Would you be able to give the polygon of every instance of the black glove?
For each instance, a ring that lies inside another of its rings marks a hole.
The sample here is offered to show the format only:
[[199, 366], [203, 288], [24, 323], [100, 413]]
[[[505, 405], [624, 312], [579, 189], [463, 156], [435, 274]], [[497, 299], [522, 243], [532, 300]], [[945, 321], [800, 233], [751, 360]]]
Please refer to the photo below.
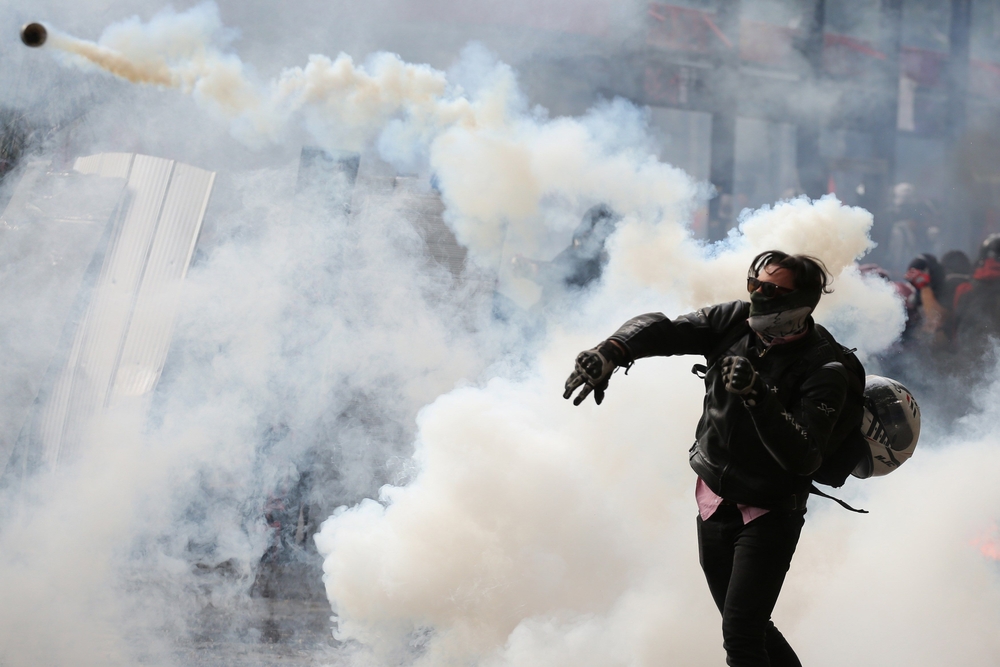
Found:
[[580, 353], [577, 357], [574, 371], [570, 375], [565, 384], [564, 398], [569, 399], [577, 388], [583, 384], [583, 388], [573, 400], [574, 405], [580, 405], [587, 396], [593, 391], [595, 401], [598, 405], [602, 403], [609, 379], [622, 360], [624, 355], [620, 347], [608, 340], [596, 347]]
[[732, 393], [742, 396], [745, 402], [752, 406], [756, 404], [764, 384], [748, 359], [741, 356], [727, 356], [721, 360], [721, 371], [726, 390]]

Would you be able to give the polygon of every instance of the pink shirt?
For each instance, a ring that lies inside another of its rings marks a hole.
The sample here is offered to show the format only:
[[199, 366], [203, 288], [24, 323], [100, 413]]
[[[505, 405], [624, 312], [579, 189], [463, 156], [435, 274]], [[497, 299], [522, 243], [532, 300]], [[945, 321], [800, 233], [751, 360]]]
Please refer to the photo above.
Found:
[[[716, 511], [723, 501], [723, 498], [714, 493], [699, 476], [696, 485], [695, 493], [700, 515], [703, 521], [709, 519]], [[741, 513], [744, 525], [769, 512], [769, 510], [741, 504], [737, 504], [737, 507]]]

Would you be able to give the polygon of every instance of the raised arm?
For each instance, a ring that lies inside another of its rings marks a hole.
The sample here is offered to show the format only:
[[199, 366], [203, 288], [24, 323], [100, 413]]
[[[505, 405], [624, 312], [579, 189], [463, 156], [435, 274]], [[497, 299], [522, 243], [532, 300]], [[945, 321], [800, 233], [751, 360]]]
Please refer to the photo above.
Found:
[[637, 359], [653, 356], [665, 356], [687, 354], [710, 354], [719, 344], [722, 337], [736, 322], [746, 319], [749, 308], [748, 303], [738, 301], [709, 307], [671, 320], [661, 313], [649, 313], [630, 319], [607, 339], [595, 347], [580, 353], [577, 357], [574, 371], [565, 382], [564, 398], [570, 398], [577, 388], [582, 387], [573, 404], [578, 405], [593, 391], [596, 403], [601, 403], [611, 375], [620, 366], [629, 366]]

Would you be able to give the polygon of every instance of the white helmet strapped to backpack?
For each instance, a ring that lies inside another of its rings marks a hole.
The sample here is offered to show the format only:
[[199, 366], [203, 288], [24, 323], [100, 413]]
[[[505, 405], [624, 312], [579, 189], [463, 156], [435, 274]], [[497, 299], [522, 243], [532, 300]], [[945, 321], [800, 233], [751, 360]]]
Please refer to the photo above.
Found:
[[869, 454], [857, 466], [852, 474], [860, 478], [886, 475], [902, 465], [912, 454], [918, 441], [920, 430], [920, 409], [911, 393], [898, 381], [875, 375], [867, 375], [864, 396], [865, 410], [861, 430], [870, 449]]

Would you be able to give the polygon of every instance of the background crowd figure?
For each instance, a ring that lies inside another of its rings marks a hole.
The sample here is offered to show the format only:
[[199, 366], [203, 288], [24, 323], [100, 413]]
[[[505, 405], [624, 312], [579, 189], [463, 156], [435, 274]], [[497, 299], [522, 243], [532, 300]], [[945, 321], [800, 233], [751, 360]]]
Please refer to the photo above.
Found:
[[911, 185], [903, 183], [895, 187], [894, 224], [882, 264], [861, 264], [862, 273], [879, 276], [892, 283], [906, 310], [906, 325], [899, 342], [871, 362], [869, 372], [879, 372], [901, 380], [921, 399], [921, 404], [945, 426], [976, 408], [975, 389], [988, 379], [997, 361], [993, 341], [1000, 331], [1000, 232], [986, 235], [972, 260], [962, 249], [943, 249], [940, 228], [934, 222], [938, 217], [932, 204], [918, 200]]

